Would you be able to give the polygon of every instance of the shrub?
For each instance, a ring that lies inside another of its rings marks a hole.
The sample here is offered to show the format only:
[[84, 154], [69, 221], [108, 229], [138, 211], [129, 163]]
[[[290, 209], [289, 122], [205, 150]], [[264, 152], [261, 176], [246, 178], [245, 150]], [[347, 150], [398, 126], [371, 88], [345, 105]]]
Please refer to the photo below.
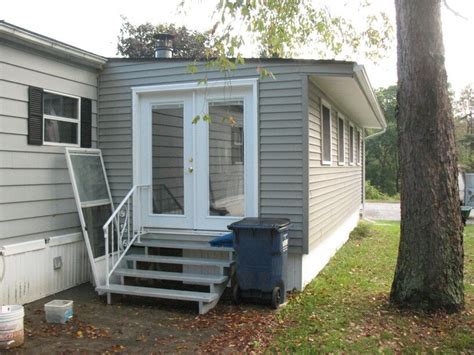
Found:
[[367, 238], [375, 235], [374, 229], [372, 228], [370, 223], [362, 221], [354, 228], [354, 230], [350, 233], [349, 237], [350, 239], [359, 240]]
[[371, 200], [389, 200], [390, 196], [387, 195], [382, 192], [374, 186], [367, 180], [365, 183], [365, 195], [366, 199]]

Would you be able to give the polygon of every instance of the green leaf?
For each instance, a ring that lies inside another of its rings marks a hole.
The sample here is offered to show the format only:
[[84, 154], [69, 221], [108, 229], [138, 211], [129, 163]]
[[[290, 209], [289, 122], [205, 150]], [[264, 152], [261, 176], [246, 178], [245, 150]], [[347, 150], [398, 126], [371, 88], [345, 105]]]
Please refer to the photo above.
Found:
[[200, 115], [196, 115], [192, 120], [192, 124], [196, 124], [201, 118], [201, 116]]

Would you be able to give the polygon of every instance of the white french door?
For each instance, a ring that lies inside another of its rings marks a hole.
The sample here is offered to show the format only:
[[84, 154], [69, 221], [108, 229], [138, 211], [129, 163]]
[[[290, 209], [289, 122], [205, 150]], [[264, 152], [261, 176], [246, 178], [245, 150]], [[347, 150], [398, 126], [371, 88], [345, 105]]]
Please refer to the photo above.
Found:
[[159, 228], [179, 228], [209, 230], [225, 230], [228, 224], [247, 216], [257, 216], [258, 195], [257, 190], [257, 136], [255, 86], [255, 81], [226, 88], [219, 85], [182, 87], [155, 87], [135, 96], [134, 129], [138, 129], [134, 136], [134, 147], [137, 151], [133, 158], [138, 160], [134, 165], [134, 173], [135, 183], [149, 186], [141, 205], [142, 221], [146, 227]]

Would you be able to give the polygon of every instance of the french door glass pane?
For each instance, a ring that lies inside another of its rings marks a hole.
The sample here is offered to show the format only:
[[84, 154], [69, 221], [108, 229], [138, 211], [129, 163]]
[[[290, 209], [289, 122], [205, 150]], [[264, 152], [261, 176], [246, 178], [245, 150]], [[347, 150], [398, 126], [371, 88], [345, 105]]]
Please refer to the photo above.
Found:
[[243, 113], [244, 107], [242, 102], [211, 102], [209, 105], [209, 114], [212, 121], [209, 125], [209, 215], [214, 216], [244, 216], [244, 154]]
[[158, 105], [152, 107], [152, 172], [153, 194], [153, 214], [184, 214], [184, 167], [183, 163], [184, 155], [184, 130], [183, 119], [184, 113], [182, 104], [175, 104], [171, 105]]

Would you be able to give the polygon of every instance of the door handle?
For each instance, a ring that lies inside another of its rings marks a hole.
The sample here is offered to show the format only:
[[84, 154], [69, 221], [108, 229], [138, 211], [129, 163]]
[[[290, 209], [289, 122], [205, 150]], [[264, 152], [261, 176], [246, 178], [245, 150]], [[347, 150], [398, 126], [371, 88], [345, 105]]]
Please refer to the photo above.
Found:
[[190, 173], [193, 173], [194, 170], [192, 166], [191, 165], [188, 169], [189, 174]]

